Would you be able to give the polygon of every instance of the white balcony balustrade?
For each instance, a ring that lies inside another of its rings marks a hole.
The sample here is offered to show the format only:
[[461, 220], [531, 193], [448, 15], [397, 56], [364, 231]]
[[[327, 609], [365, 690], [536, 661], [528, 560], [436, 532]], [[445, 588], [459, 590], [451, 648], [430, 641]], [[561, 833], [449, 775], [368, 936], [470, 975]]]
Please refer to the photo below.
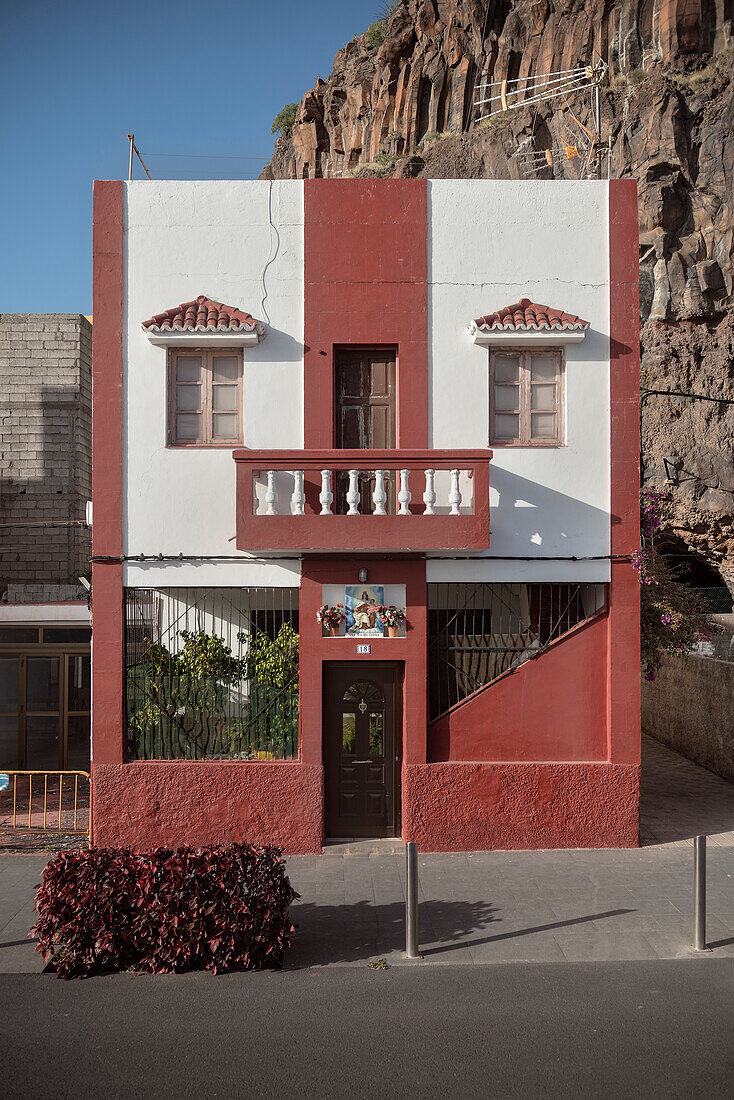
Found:
[[[425, 516], [460, 516], [473, 514], [473, 479], [471, 470], [402, 469], [396, 470], [353, 468], [348, 471], [325, 469], [320, 470], [321, 488], [317, 498], [321, 509], [310, 513], [322, 516], [410, 516], [418, 514]], [[253, 472], [253, 515], [277, 516], [282, 515], [305, 516], [307, 500], [305, 489], [306, 471], [302, 469], [288, 470], [267, 469]], [[348, 486], [341, 496], [335, 491], [339, 476], [348, 477]], [[412, 484], [424, 506], [411, 508], [413, 497]]]
[[305, 449], [290, 451], [237, 449], [233, 453], [237, 471], [237, 547], [243, 551], [290, 555], [306, 552], [424, 552], [432, 550], [483, 550], [489, 546], [489, 476], [490, 450], [460, 451], [406, 449], [387, 450]]

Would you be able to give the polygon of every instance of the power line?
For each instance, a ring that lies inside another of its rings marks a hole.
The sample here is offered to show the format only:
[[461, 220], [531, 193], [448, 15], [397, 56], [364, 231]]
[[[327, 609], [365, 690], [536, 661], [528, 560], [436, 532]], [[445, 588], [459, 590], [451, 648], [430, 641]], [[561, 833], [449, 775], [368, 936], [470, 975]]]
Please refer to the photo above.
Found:
[[144, 155], [148, 157], [154, 156], [174, 158], [197, 159], [218, 159], [253, 160], [258, 161], [269, 160], [271, 155], [259, 157], [240, 155], [199, 154], [181, 154], [175, 153], [145, 152]]
[[[138, 562], [151, 563], [173, 561], [221, 561], [236, 562], [269, 561], [273, 559], [228, 555], [187, 555], [180, 554], [94, 555], [88, 560], [97, 564], [118, 564], [126, 562], [134, 563]], [[506, 555], [483, 557], [464, 555], [443, 555], [429, 560], [433, 562], [452, 560], [488, 562], [509, 561], [537, 562], [628, 561], [632, 552], [625, 554], [574, 555], [551, 556], [531, 555]], [[403, 560], [387, 556], [381, 556], [382, 560]]]
[[67, 521], [21, 521], [5, 523], [0, 523], [0, 528], [16, 528], [39, 527], [85, 527], [89, 526], [85, 520], [71, 520]]
[[682, 397], [693, 399], [713, 402], [734, 405], [734, 399], [721, 397], [716, 397], [681, 391], [670, 391], [656, 390], [641, 388], [640, 393], [643, 398], [654, 395]]

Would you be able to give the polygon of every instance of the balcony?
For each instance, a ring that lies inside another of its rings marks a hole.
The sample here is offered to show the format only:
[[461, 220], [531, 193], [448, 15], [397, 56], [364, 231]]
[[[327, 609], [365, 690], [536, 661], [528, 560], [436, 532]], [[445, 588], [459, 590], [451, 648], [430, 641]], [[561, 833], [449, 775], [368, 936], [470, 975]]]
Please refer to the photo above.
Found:
[[237, 510], [236, 543], [239, 550], [276, 553], [368, 551], [407, 552], [449, 550], [486, 550], [489, 546], [489, 450], [464, 451], [412, 450], [252, 450], [241, 448], [233, 452], [237, 470]]

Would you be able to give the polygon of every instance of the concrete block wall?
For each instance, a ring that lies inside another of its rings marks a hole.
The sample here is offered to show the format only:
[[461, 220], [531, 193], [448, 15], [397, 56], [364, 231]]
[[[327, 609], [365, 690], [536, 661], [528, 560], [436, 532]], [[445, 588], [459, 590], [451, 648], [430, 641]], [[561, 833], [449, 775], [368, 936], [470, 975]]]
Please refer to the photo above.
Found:
[[644, 732], [693, 761], [730, 780], [734, 780], [734, 732], [732, 721], [734, 710], [734, 662], [693, 656], [686, 661], [666, 653], [656, 680], [651, 683], [644, 682], [642, 689], [642, 727]]
[[83, 527], [46, 525], [85, 518], [85, 502], [91, 498], [91, 396], [92, 324], [81, 314], [0, 314], [0, 525], [0, 540], [0, 599], [34, 603], [41, 597], [51, 600], [68, 598], [69, 585], [77, 595], [76, 578], [87, 570], [91, 547], [90, 532]]

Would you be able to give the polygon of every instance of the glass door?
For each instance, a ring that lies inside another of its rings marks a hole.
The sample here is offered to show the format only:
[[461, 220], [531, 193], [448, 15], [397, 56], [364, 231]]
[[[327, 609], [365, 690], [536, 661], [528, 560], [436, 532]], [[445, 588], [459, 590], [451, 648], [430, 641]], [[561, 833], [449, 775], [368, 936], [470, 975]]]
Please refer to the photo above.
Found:
[[20, 658], [16, 656], [0, 656], [0, 769], [14, 769], [18, 767], [19, 753], [19, 706]]
[[[56, 656], [28, 656], [20, 659], [26, 664], [25, 703], [25, 769], [37, 771], [57, 769], [61, 767], [62, 724], [60, 668], [63, 658]], [[21, 715], [23, 706], [21, 701]]]
[[88, 771], [90, 762], [91, 673], [89, 654], [36, 653], [0, 655], [0, 769], [37, 771], [78, 770]]
[[90, 763], [91, 668], [90, 655], [67, 655], [65, 659], [66, 667], [65, 681], [66, 685], [65, 699], [66, 721], [66, 752], [65, 769], [70, 770], [78, 770], [89, 771]]

